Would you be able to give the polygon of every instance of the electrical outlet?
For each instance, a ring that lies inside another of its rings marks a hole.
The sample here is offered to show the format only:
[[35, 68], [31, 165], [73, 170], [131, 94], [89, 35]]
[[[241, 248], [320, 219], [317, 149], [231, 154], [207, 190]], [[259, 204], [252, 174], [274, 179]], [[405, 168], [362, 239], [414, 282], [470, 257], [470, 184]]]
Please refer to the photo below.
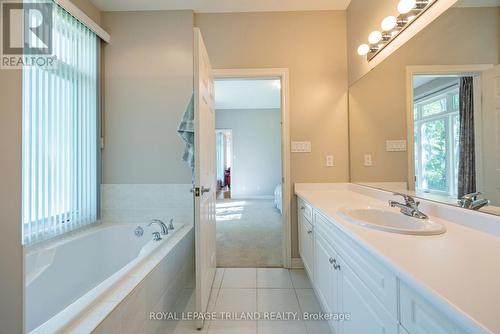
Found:
[[406, 140], [387, 140], [386, 143], [386, 151], [389, 152], [405, 152], [407, 149]]
[[372, 166], [372, 155], [370, 154], [365, 154], [364, 157], [364, 166], [368, 167]]
[[292, 141], [291, 145], [291, 149], [292, 153], [310, 153], [311, 151], [311, 143], [310, 141], [306, 141], [302, 142]]
[[332, 155], [327, 155], [326, 158], [326, 166], [329, 167], [333, 167], [335, 165], [334, 160], [334, 156]]

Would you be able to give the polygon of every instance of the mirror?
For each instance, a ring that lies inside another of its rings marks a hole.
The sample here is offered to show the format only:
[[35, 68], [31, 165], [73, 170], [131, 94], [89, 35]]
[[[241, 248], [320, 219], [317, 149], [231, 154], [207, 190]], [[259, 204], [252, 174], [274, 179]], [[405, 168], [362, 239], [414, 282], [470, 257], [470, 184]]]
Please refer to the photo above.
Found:
[[351, 182], [391, 191], [404, 192], [419, 197], [483, 212], [500, 215], [500, 64], [500, 8], [498, 2], [488, 1], [465, 2], [459, 1], [363, 77], [349, 86], [349, 110]]

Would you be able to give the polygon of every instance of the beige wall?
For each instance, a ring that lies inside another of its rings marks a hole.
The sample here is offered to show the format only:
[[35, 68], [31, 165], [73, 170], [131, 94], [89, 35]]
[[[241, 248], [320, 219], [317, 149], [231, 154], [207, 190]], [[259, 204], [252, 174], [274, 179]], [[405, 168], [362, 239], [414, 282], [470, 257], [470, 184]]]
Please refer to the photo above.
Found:
[[[312, 142], [312, 154], [291, 154], [291, 172], [292, 182], [335, 182], [348, 180], [347, 84], [346, 41], [346, 24], [345, 11], [326, 11], [322, 12], [241, 13], [229, 14], [195, 14], [195, 23], [201, 30], [214, 68], [268, 68], [275, 67], [290, 68], [290, 97], [291, 139], [299, 141], [308, 140]], [[292, 256], [298, 256], [296, 212], [296, 203], [292, 200]], [[325, 158], [327, 154], [335, 154], [336, 167], [330, 168], [325, 167]]]
[[367, 43], [369, 33], [375, 30], [380, 30], [381, 21], [388, 15], [395, 15], [397, 12], [396, 8], [399, 0], [370, 1], [364, 0], [351, 0], [347, 12], [347, 50], [349, 66], [349, 86], [369, 71], [367, 59], [357, 54], [357, 49], [359, 45]]
[[23, 321], [23, 257], [21, 241], [21, 202], [22, 180], [21, 172], [22, 166], [21, 154], [22, 150], [22, 75], [20, 70], [6, 69], [0, 69], [0, 150], [1, 154], [0, 173], [1, 186], [0, 191], [0, 223], [1, 227], [0, 240], [0, 334], [22, 333]]
[[[356, 182], [407, 181], [407, 152], [385, 152], [385, 139], [406, 139], [406, 65], [484, 64], [493, 64], [498, 62], [498, 11], [490, 8], [451, 8], [383, 62], [349, 88], [350, 153], [351, 157], [351, 181]], [[363, 167], [363, 156], [366, 152], [373, 155], [373, 167]]]
[[104, 119], [103, 123], [105, 147], [103, 151], [103, 183], [130, 184], [191, 183], [191, 171], [182, 159], [184, 145], [176, 130], [191, 96], [193, 87], [193, 15], [191, 11], [145, 11], [143, 12], [106, 12], [102, 14], [102, 25], [112, 36], [111, 42], [103, 47], [104, 103]]
[[74, 4], [88, 16], [95, 22], [98, 24], [102, 23], [101, 22], [101, 13], [98, 8], [94, 6], [92, 2], [89, 0], [71, 0]]

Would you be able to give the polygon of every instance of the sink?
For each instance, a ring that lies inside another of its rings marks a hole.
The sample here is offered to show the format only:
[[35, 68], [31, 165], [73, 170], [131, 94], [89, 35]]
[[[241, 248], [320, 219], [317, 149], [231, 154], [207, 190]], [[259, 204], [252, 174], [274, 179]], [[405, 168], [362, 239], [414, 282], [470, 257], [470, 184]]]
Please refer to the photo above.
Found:
[[398, 211], [392, 211], [384, 208], [368, 207], [358, 208], [344, 207], [339, 210], [339, 214], [349, 222], [365, 227], [393, 233], [416, 235], [435, 235], [447, 232], [445, 226], [438, 222], [428, 219], [419, 219], [404, 215]]

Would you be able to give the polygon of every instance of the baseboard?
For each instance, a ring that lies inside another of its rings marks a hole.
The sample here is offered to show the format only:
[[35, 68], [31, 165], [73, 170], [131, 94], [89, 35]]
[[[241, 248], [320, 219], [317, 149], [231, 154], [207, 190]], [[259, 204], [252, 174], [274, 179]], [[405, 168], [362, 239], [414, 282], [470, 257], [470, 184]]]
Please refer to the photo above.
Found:
[[292, 258], [291, 261], [291, 268], [294, 269], [300, 269], [304, 268], [301, 258]]

